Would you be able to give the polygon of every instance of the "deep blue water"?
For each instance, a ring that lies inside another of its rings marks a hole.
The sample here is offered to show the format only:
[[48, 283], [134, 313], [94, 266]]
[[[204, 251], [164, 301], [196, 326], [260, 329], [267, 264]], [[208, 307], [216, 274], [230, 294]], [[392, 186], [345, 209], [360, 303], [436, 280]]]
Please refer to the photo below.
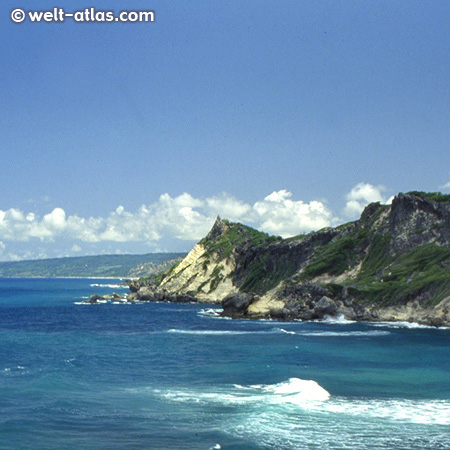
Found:
[[450, 449], [450, 329], [407, 328], [389, 324], [323, 323], [295, 323], [222, 319], [211, 313], [206, 305], [149, 303], [132, 305], [113, 304], [89, 305], [76, 304], [93, 293], [104, 294], [127, 289], [110, 286], [118, 280], [64, 279], [0, 279], [0, 449], [130, 449], [278, 449], [387, 449]]

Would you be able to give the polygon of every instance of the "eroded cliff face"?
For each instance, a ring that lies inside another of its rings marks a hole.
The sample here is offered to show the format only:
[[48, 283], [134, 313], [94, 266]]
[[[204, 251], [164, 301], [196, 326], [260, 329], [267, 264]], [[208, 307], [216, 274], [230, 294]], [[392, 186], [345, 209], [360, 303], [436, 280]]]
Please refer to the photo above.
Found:
[[239, 291], [233, 283], [231, 275], [235, 269], [235, 262], [232, 255], [226, 259], [221, 259], [215, 254], [209, 254], [205, 245], [198, 243], [189, 253], [159, 285], [159, 289], [165, 290], [175, 295], [181, 295], [186, 294], [194, 296], [198, 301], [209, 302], [220, 302], [227, 294]]
[[224, 314], [234, 317], [267, 317], [289, 319], [320, 319], [327, 315], [340, 315], [351, 320], [396, 320], [415, 321], [437, 325], [450, 325], [450, 197], [438, 194], [410, 193], [398, 195], [390, 205], [370, 204], [364, 211], [358, 221], [285, 240], [259, 232], [243, 225], [222, 221], [219, 216], [210, 233], [195, 246], [185, 259], [159, 279], [131, 287], [141, 298], [175, 301], [200, 301], [223, 302]]

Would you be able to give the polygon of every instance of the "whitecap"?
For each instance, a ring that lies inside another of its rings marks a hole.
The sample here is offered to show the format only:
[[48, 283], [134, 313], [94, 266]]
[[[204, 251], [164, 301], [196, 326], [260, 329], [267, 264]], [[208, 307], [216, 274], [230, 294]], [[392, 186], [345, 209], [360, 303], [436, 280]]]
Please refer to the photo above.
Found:
[[120, 289], [128, 289], [130, 288], [126, 285], [118, 284], [106, 284], [96, 283], [92, 283], [88, 286], [93, 287], [107, 288]]
[[241, 335], [259, 333], [254, 331], [241, 331], [219, 330], [199, 330], [191, 329], [193, 330], [187, 329], [170, 329], [166, 332], [175, 334], [198, 335], [215, 335], [219, 336], [224, 335]]
[[327, 315], [321, 320], [318, 322], [329, 324], [344, 325], [357, 323], [354, 321], [347, 319], [341, 314], [342, 315], [334, 316], [329, 316]]
[[263, 384], [247, 385], [235, 384], [221, 387], [200, 389], [151, 389], [153, 394], [173, 402], [228, 406], [251, 405], [261, 412], [273, 411], [287, 418], [294, 408], [298, 408], [318, 414], [332, 414], [336, 420], [352, 419], [359, 420], [384, 420], [393, 423], [410, 423], [414, 424], [450, 426], [450, 400], [417, 400], [397, 398], [383, 399], [336, 397], [332, 395], [316, 381], [297, 378], [291, 378], [286, 381], [274, 384]]
[[281, 328], [277, 328], [274, 330], [280, 331], [278, 332], [292, 335], [296, 335], [297, 333], [295, 331], [291, 331]]
[[377, 327], [401, 328], [416, 329], [438, 329], [443, 330], [450, 329], [450, 327], [436, 327], [429, 325], [420, 324], [415, 322], [399, 322], [381, 321], [379, 322], [369, 322], [370, 325]]
[[224, 335], [236, 336], [241, 335], [247, 335], [270, 334], [277, 334], [281, 333], [286, 334], [297, 334], [297, 333], [283, 329], [279, 328], [274, 328], [266, 330], [217, 330], [185, 329], [171, 329], [167, 330], [167, 333], [181, 334], [192, 335], [215, 335], [219, 336]]
[[345, 332], [333, 331], [311, 331], [307, 332], [296, 333], [303, 336], [322, 337], [373, 337], [390, 335], [392, 333], [388, 331], [349, 331]]
[[223, 311], [223, 309], [219, 308], [221, 309], [208, 308], [210, 309], [202, 309], [196, 313], [200, 316], [213, 317], [220, 317], [220, 316]]
[[353, 416], [367, 417], [387, 420], [397, 422], [404, 422], [420, 424], [425, 424], [450, 425], [450, 402], [446, 400], [420, 400], [398, 399], [385, 399], [381, 400], [373, 399], [353, 399], [337, 398], [323, 407], [325, 411]]
[[305, 380], [297, 378], [291, 378], [287, 381], [273, 385], [262, 386], [261, 390], [272, 393], [276, 395], [275, 402], [278, 403], [284, 402], [295, 403], [302, 403], [305, 401], [324, 401], [330, 399], [330, 394], [315, 381], [313, 380]]
[[189, 390], [182, 390], [172, 389], [167, 391], [155, 390], [153, 392], [158, 395], [175, 402], [232, 405], [253, 404], [263, 406], [285, 404], [293, 404], [299, 406], [303, 406], [309, 403], [314, 403], [326, 401], [330, 398], [330, 394], [316, 382], [313, 380], [304, 380], [297, 378], [291, 378], [285, 382], [269, 385], [255, 385], [245, 386], [236, 384], [228, 387], [222, 387], [213, 391]]

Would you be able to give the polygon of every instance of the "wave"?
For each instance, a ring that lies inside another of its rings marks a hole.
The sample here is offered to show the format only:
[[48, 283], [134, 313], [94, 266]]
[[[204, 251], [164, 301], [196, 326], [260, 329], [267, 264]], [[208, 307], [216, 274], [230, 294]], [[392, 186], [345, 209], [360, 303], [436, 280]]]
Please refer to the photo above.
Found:
[[315, 381], [313, 380], [305, 380], [297, 378], [291, 378], [287, 381], [273, 385], [253, 386], [252, 387], [257, 388], [257, 387], [266, 392], [274, 394], [275, 398], [275, 403], [283, 402], [296, 403], [302, 403], [305, 401], [324, 401], [330, 399], [330, 394]]
[[207, 329], [209, 330], [193, 329], [171, 329], [167, 330], [167, 333], [191, 335], [236, 335], [279, 334], [297, 335], [304, 337], [372, 337], [385, 336], [391, 334], [389, 331], [374, 330], [362, 331], [295, 331], [282, 328], [272, 328], [265, 330], [215, 330]]
[[281, 328], [277, 328], [279, 331], [286, 334], [303, 336], [320, 337], [370, 337], [385, 336], [391, 334], [389, 331], [380, 331], [376, 330], [362, 331], [296, 331], [288, 330]]
[[359, 400], [355, 399], [351, 400], [343, 398], [338, 398], [326, 406], [325, 410], [328, 412], [359, 417], [362, 416], [392, 421], [405, 422], [420, 424], [450, 425], [450, 402], [446, 400], [423, 400], [391, 399], [375, 400], [365, 399]]
[[92, 287], [109, 288], [118, 289], [129, 289], [127, 285], [117, 284], [105, 284], [93, 283], [88, 286]]
[[391, 333], [388, 331], [356, 331], [342, 332], [326, 331], [320, 332], [322, 331], [312, 332], [298, 333], [304, 336], [329, 337], [373, 337], [390, 335]]
[[450, 327], [437, 327], [429, 325], [420, 324], [415, 322], [397, 322], [381, 321], [379, 322], [369, 322], [370, 325], [377, 327], [401, 328], [416, 329], [434, 329], [446, 330], [450, 329]]
[[233, 405], [251, 404], [256, 403], [260, 405], [289, 403], [299, 405], [311, 402], [321, 402], [329, 399], [330, 394], [316, 382], [312, 380], [304, 380], [297, 378], [292, 378], [287, 381], [272, 385], [252, 385], [248, 386], [234, 385], [230, 387], [222, 388], [215, 391], [175, 390], [162, 391], [158, 390], [152, 391], [170, 401], [186, 403], [221, 404], [228, 406]]
[[334, 316], [325, 316], [324, 318], [317, 322], [329, 324], [343, 325], [352, 324], [356, 323], [356, 321], [349, 320], [344, 317], [344, 315], [340, 314], [342, 315]]
[[223, 309], [221, 308], [211, 308], [207, 309], [202, 309], [196, 313], [200, 316], [213, 317], [221, 317], [220, 315], [223, 311]]
[[168, 329], [167, 333], [175, 334], [196, 335], [219, 335], [217, 336], [226, 335], [235, 335], [260, 334], [265, 334], [269, 332], [265, 331], [247, 331], [215, 330], [199, 330], [191, 329], [193, 330], [187, 329]]
[[[381, 420], [396, 423], [405, 423], [450, 426], [450, 400], [428, 400], [351, 398], [332, 396], [328, 391], [315, 381], [296, 378], [291, 378], [286, 381], [274, 384], [248, 385], [247, 386], [236, 384], [230, 386], [218, 387], [214, 390], [186, 389], [152, 390], [154, 394], [173, 402], [199, 404], [215, 406], [219, 405], [227, 406], [250, 405], [254, 408], [260, 408], [260, 413], [266, 413], [270, 410], [287, 418], [293, 412], [292, 408], [297, 408], [321, 415], [332, 415], [335, 420]], [[272, 410], [271, 408], [282, 408]]]

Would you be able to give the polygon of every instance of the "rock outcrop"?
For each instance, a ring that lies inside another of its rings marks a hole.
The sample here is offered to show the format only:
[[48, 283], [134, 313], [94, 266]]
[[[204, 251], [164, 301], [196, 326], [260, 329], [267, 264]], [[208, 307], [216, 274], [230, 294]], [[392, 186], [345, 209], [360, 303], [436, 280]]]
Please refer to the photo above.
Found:
[[398, 320], [450, 326], [450, 196], [413, 192], [396, 196], [391, 205], [369, 204], [357, 221], [284, 240], [258, 231], [241, 224], [231, 223], [218, 217], [208, 235], [197, 244], [185, 258], [161, 276], [130, 283], [131, 296], [141, 300], [222, 302], [224, 314], [233, 317], [270, 317], [276, 319], [294, 319], [313, 320], [331, 316], [342, 316], [350, 320]]

